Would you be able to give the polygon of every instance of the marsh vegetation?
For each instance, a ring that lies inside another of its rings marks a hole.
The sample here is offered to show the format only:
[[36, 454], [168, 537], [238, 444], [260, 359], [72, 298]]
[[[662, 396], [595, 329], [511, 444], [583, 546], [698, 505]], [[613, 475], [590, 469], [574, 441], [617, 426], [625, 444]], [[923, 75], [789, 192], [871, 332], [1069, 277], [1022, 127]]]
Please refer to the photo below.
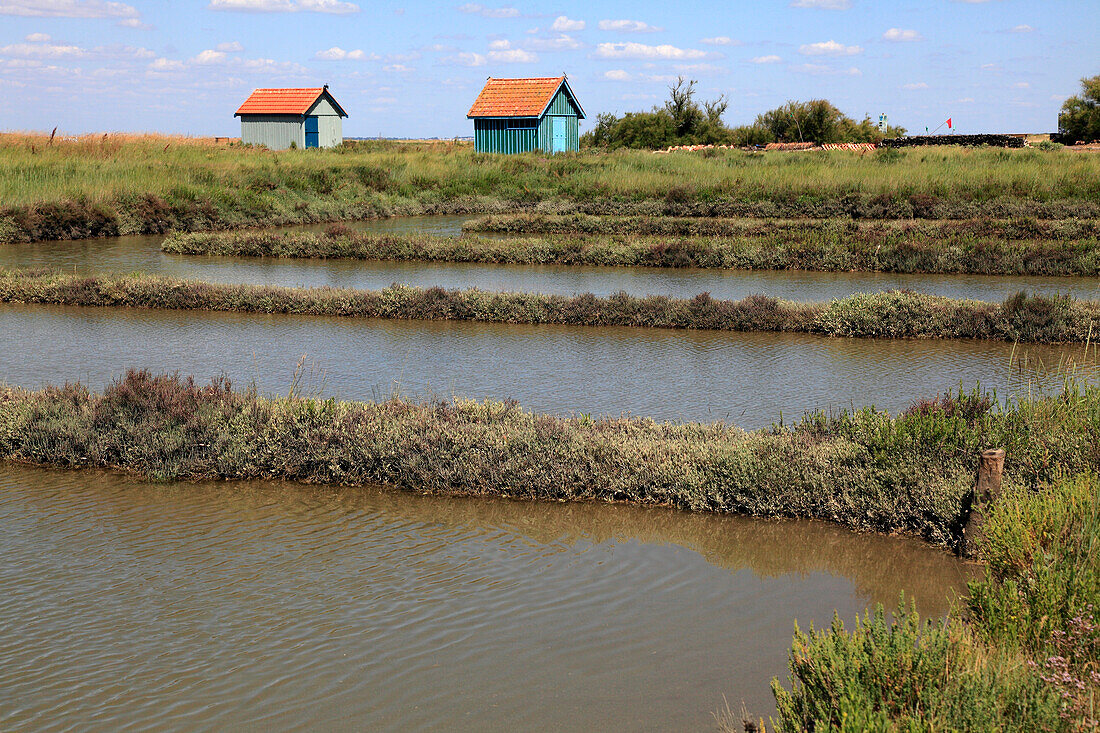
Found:
[[1100, 156], [1056, 152], [967, 149], [903, 151], [888, 159], [842, 151], [768, 155], [736, 150], [656, 156], [644, 151], [558, 155], [478, 156], [465, 144], [350, 143], [336, 149], [272, 152], [262, 149], [213, 145], [185, 138], [98, 136], [50, 141], [46, 136], [3, 134], [0, 143], [0, 242], [59, 239], [333, 221], [405, 214], [523, 212], [701, 216], [907, 218], [1037, 217], [1047, 219], [1100, 217]]

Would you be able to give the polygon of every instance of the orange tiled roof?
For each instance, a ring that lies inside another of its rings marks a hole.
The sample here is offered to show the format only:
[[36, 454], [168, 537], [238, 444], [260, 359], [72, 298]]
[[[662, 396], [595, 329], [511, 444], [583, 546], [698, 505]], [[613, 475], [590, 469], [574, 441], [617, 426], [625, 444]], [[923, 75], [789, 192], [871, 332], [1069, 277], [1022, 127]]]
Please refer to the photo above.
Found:
[[467, 117], [536, 117], [542, 114], [565, 78], [565, 76], [546, 78], [489, 79], [468, 113]]
[[249, 114], [305, 114], [325, 90], [322, 86], [317, 88], [267, 88], [254, 90], [237, 111], [234, 115]]

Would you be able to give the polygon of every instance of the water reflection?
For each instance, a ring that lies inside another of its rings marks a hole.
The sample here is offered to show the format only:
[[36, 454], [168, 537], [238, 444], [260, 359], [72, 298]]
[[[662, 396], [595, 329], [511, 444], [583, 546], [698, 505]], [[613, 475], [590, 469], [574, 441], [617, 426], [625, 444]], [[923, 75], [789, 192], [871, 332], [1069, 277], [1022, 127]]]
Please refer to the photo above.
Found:
[[893, 603], [904, 589], [928, 615], [945, 613], [948, 595], [968, 578], [968, 570], [942, 551], [906, 539], [856, 535], [822, 523], [757, 521], [624, 506], [533, 504], [498, 500], [425, 497], [379, 490], [314, 488], [274, 483], [154, 485], [108, 474], [56, 472], [0, 465], [0, 690], [4, 690], [0, 727], [110, 729], [139, 725], [160, 729], [251, 727], [394, 730], [576, 729], [659, 730], [704, 728], [724, 693], [765, 714], [770, 709], [769, 678], [782, 673], [793, 622], [827, 624], [835, 608], [849, 620], [870, 602]]
[[411, 397], [513, 398], [530, 410], [560, 414], [618, 415], [624, 413], [674, 420], [725, 420], [750, 429], [801, 416], [807, 410], [872, 405], [893, 411], [904, 409], [914, 399], [980, 383], [1003, 397], [1042, 385], [1057, 387], [1068, 363], [1079, 363], [1078, 373], [1091, 378], [1098, 374], [1096, 349], [1081, 345], [1049, 346], [977, 341], [821, 338], [809, 335], [414, 321], [106, 308], [7, 305], [0, 308], [0, 381], [32, 388], [81, 379], [97, 390], [131, 366], [192, 374], [202, 381], [226, 373], [239, 385], [254, 381], [262, 391], [286, 394], [298, 359], [304, 354], [315, 371], [309, 386], [343, 399], [375, 399], [399, 391]]
[[[1093, 278], [1019, 277], [957, 275], [907, 275], [887, 273], [827, 273], [803, 271], [734, 271], [691, 269], [492, 265], [455, 263], [395, 262], [170, 256], [160, 252], [160, 236], [133, 236], [71, 242], [48, 242], [0, 246], [0, 267], [42, 267], [89, 274], [142, 272], [219, 282], [379, 289], [397, 282], [424, 287], [469, 288], [566, 294], [591, 292], [602, 296], [622, 291], [638, 295], [656, 294], [687, 298], [708, 290], [715, 298], [738, 299], [757, 292], [796, 301], [825, 301], [855, 293], [902, 289], [952, 297], [999, 301], [1023, 289], [1047, 294], [1068, 293], [1080, 298], [1100, 299], [1100, 280]], [[427, 216], [353, 222], [349, 226], [370, 231], [458, 236], [465, 216]], [[323, 230], [325, 224], [291, 228], [297, 230]]]

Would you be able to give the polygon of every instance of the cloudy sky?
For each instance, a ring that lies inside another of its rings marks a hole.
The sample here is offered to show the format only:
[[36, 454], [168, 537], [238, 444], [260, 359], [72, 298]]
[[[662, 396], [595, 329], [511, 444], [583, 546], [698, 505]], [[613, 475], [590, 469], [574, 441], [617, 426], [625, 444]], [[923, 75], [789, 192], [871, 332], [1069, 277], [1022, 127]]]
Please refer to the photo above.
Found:
[[1040, 132], [1054, 130], [1061, 101], [1078, 90], [1079, 78], [1100, 73], [1100, 2], [1092, 0], [771, 0], [680, 3], [633, 1], [436, 3], [407, 0], [375, 2], [335, 0], [0, 0], [0, 130], [113, 130], [232, 135], [240, 132], [232, 113], [253, 87], [328, 85], [351, 116], [345, 123], [346, 136], [450, 136], [471, 134], [465, 114], [486, 77], [567, 75], [592, 121], [597, 113], [647, 109], [665, 98], [667, 85], [680, 74], [696, 80], [703, 99], [724, 94], [731, 100], [726, 122], [739, 125], [788, 99], [828, 98], [852, 116], [888, 114], [891, 121], [916, 133], [952, 117], [961, 132]]

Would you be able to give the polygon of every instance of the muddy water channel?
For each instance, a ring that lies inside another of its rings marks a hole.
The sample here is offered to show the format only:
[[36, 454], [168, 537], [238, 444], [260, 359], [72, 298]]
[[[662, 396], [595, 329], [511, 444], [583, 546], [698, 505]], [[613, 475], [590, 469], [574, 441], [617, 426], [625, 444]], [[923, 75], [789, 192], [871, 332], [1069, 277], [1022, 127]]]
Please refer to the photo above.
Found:
[[872, 602], [894, 605], [903, 590], [925, 614], [942, 615], [954, 590], [964, 588], [969, 570], [941, 551], [905, 538], [858, 535], [821, 523], [760, 521], [621, 506], [528, 504], [505, 501], [424, 497], [371, 489], [333, 489], [275, 484], [148, 484], [106, 473], [50, 471], [0, 465], [0, 729], [286, 729], [429, 730], [704, 730], [713, 726], [709, 714], [727, 699], [764, 715], [773, 710], [767, 681], [784, 673], [793, 622], [828, 624], [835, 608], [848, 621]]
[[[872, 603], [894, 604], [903, 591], [928, 615], [942, 615], [972, 570], [917, 540], [855, 534], [823, 523], [761, 521], [638, 507], [422, 497], [387, 490], [304, 487], [277, 483], [153, 484], [108, 473], [47, 471], [0, 465], [0, 729], [117, 729], [608, 730], [706, 730], [723, 698], [763, 715], [772, 712], [769, 678], [783, 674], [794, 622], [828, 624], [835, 609], [848, 620]], [[265, 393], [287, 393], [299, 360], [298, 393], [364, 400], [392, 395], [516, 399], [527, 409], [558, 414], [634, 414], [674, 420], [724, 420], [752, 429], [817, 408], [835, 409], [872, 404], [897, 412], [917, 398], [980, 382], [1002, 396], [1057, 384], [1068, 368], [1090, 378], [1099, 374], [1096, 349], [980, 342], [820, 338], [806, 335], [405, 321], [3, 304], [0, 308], [0, 382], [33, 388], [81, 379], [97, 390], [131, 366], [255, 384]], [[86, 273], [147, 272], [227, 282], [379, 288], [394, 283], [551, 292], [626, 292], [734, 298], [760, 291], [793, 300], [822, 300], [861, 291], [898, 287], [955, 296], [998, 299], [1022, 289], [1100, 297], [1095, 280], [539, 267], [168, 257], [159, 251], [160, 238], [0, 246], [0, 266], [57, 268]], [[458, 234], [461, 216], [360, 224], [366, 228]]]
[[[797, 301], [825, 301], [854, 293], [904, 289], [951, 297], [999, 301], [1022, 290], [1048, 294], [1068, 293], [1080, 298], [1100, 299], [1100, 280], [1092, 278], [1021, 277], [954, 275], [912, 275], [881, 273], [832, 273], [801, 271], [736, 271], [697, 269], [490, 265], [486, 264], [202, 257], [169, 255], [160, 252], [161, 237], [138, 236], [71, 242], [52, 242], [0, 246], [0, 267], [46, 267], [91, 274], [142, 272], [228, 283], [246, 283], [297, 286], [328, 286], [379, 289], [398, 282], [423, 287], [466, 288], [568, 294], [591, 292], [601, 296], [623, 291], [636, 295], [655, 294], [689, 298], [708, 290], [717, 299], [739, 299], [756, 292]], [[419, 233], [447, 236], [460, 234], [464, 217], [444, 216], [385, 219], [351, 223], [357, 228], [378, 232]], [[287, 228], [299, 230], [323, 230], [324, 226]]]
[[131, 366], [190, 374], [204, 381], [225, 372], [238, 386], [254, 381], [264, 393], [287, 393], [299, 358], [307, 355], [298, 391], [347, 399], [373, 399], [399, 392], [411, 398], [460, 396], [481, 399], [515, 399], [527, 409], [560, 414], [618, 415], [624, 413], [675, 420], [723, 420], [748, 428], [765, 426], [780, 418], [797, 418], [806, 410], [871, 405], [895, 411], [906, 408], [915, 398], [980, 383], [1004, 396], [1041, 385], [1058, 386], [1066, 365], [1075, 362], [1080, 375], [1098, 374], [1096, 347], [1032, 345], [977, 341], [821, 338], [812, 335], [387, 320], [324, 317], [27, 305], [0, 306], [0, 382], [34, 388], [81, 379], [97, 390]]

